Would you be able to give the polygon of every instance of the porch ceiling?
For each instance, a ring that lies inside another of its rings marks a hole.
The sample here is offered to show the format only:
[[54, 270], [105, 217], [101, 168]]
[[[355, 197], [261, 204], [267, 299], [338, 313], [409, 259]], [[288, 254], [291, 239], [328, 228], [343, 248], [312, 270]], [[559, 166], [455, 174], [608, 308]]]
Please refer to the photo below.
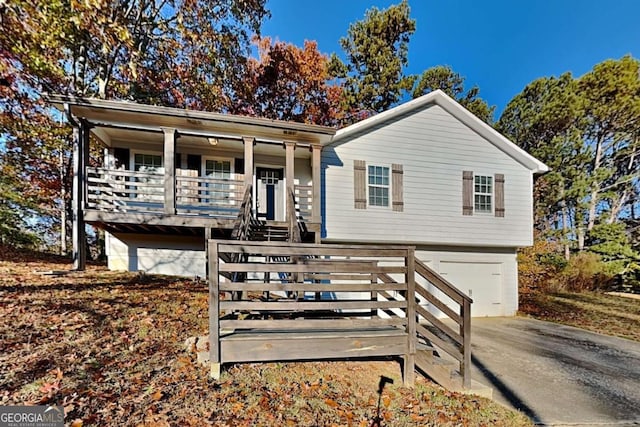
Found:
[[[134, 142], [141, 145], [148, 145], [150, 150], [162, 150], [163, 140], [163, 135], [162, 131], [128, 129], [112, 127], [99, 126], [91, 130], [101, 142], [107, 146], [128, 145]], [[178, 153], [182, 149], [190, 148], [200, 150], [210, 150], [212, 154], [225, 151], [234, 152], [243, 151], [243, 144], [241, 139], [238, 135], [234, 139], [221, 137], [215, 138], [216, 143], [213, 145], [209, 142], [210, 137], [186, 134], [186, 135], [179, 134], [176, 144]], [[284, 157], [284, 148], [282, 142], [266, 142], [258, 140], [254, 148], [255, 154]], [[310, 150], [302, 148], [295, 150], [295, 158], [310, 158], [311, 154]]]

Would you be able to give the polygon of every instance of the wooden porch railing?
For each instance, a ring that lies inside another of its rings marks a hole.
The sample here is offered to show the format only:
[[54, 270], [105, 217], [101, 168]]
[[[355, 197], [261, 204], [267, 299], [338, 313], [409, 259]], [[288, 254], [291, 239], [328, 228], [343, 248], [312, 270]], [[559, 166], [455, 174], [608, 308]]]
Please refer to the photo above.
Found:
[[[87, 208], [106, 211], [121, 212], [133, 212], [166, 213], [164, 208], [165, 198], [164, 174], [138, 171], [119, 170], [100, 168], [87, 168]], [[192, 176], [184, 176], [179, 173], [176, 177], [175, 214], [182, 214], [231, 217], [237, 216], [242, 202], [245, 189], [243, 175], [235, 174], [228, 178], [216, 178]]]
[[[402, 356], [404, 360], [404, 376], [407, 383], [412, 384], [416, 365], [435, 380], [441, 371], [437, 364], [430, 364], [424, 356], [435, 348], [425, 348], [426, 342], [449, 354], [458, 361], [461, 385], [467, 389], [471, 386], [470, 363], [470, 315], [471, 299], [414, 257], [414, 247], [396, 246], [367, 246], [210, 240], [208, 244], [209, 286], [210, 358], [213, 376], [219, 376], [221, 364], [236, 362], [386, 356]], [[426, 288], [417, 284], [417, 280], [426, 281], [459, 305], [459, 310], [453, 309]], [[422, 298], [454, 322], [454, 328], [419, 303]]]
[[[405, 359], [404, 368], [405, 381], [410, 384], [414, 381], [416, 342], [416, 327], [415, 298], [404, 298], [399, 295], [416, 295], [413, 268], [414, 248], [307, 244], [280, 242], [217, 241], [211, 239], [208, 244], [210, 270], [209, 285], [210, 358], [213, 377], [219, 376], [221, 364], [233, 362], [389, 356], [401, 356]], [[398, 283], [385, 283], [378, 280], [378, 274], [396, 274], [405, 278]], [[244, 281], [235, 282], [224, 279], [231, 273], [244, 273]], [[224, 262], [239, 254], [248, 255], [248, 262]], [[232, 294], [242, 299], [231, 299]]]
[[236, 223], [232, 231], [231, 238], [234, 240], [250, 240], [252, 224], [254, 220], [252, 212], [253, 203], [252, 192], [253, 192], [252, 185], [245, 186], [246, 187], [244, 196], [241, 203]]
[[314, 204], [313, 195], [313, 185], [295, 185], [295, 196], [296, 204], [295, 206], [298, 213], [299, 217], [303, 218], [307, 223], [313, 220], [313, 202]]

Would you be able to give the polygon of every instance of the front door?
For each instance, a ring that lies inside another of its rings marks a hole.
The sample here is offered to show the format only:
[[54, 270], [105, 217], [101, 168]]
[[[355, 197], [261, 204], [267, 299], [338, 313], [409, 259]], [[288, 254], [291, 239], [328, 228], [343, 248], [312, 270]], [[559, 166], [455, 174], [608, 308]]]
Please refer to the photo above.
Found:
[[258, 167], [256, 170], [256, 207], [258, 219], [273, 220], [284, 221], [284, 211], [283, 207], [284, 203], [284, 193], [283, 168], [268, 168]]

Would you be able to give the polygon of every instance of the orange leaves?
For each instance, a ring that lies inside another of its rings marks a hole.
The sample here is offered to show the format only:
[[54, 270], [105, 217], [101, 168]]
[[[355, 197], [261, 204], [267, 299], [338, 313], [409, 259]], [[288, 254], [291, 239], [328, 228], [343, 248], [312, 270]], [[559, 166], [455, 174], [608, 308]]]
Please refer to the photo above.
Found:
[[329, 406], [333, 408], [337, 408], [339, 406], [337, 402], [335, 400], [331, 399], [325, 399], [325, 403]]
[[331, 85], [328, 70], [329, 58], [320, 52], [315, 41], [305, 41], [303, 48], [288, 43], [277, 41], [273, 42], [269, 37], [261, 38], [255, 37], [254, 44], [258, 47], [259, 59], [249, 60], [249, 78], [245, 79], [243, 90], [239, 91], [239, 102], [234, 106], [235, 112], [269, 118], [327, 125], [334, 125], [340, 110], [339, 97], [334, 96], [335, 86]]

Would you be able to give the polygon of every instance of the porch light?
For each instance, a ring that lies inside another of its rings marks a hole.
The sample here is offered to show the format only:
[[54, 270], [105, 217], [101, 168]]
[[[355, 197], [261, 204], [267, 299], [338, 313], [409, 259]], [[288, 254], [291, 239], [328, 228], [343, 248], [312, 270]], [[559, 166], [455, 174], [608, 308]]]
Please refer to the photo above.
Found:
[[219, 141], [218, 138], [213, 137], [209, 137], [211, 138], [208, 138], [208, 142], [211, 146], [215, 146], [218, 145]]

